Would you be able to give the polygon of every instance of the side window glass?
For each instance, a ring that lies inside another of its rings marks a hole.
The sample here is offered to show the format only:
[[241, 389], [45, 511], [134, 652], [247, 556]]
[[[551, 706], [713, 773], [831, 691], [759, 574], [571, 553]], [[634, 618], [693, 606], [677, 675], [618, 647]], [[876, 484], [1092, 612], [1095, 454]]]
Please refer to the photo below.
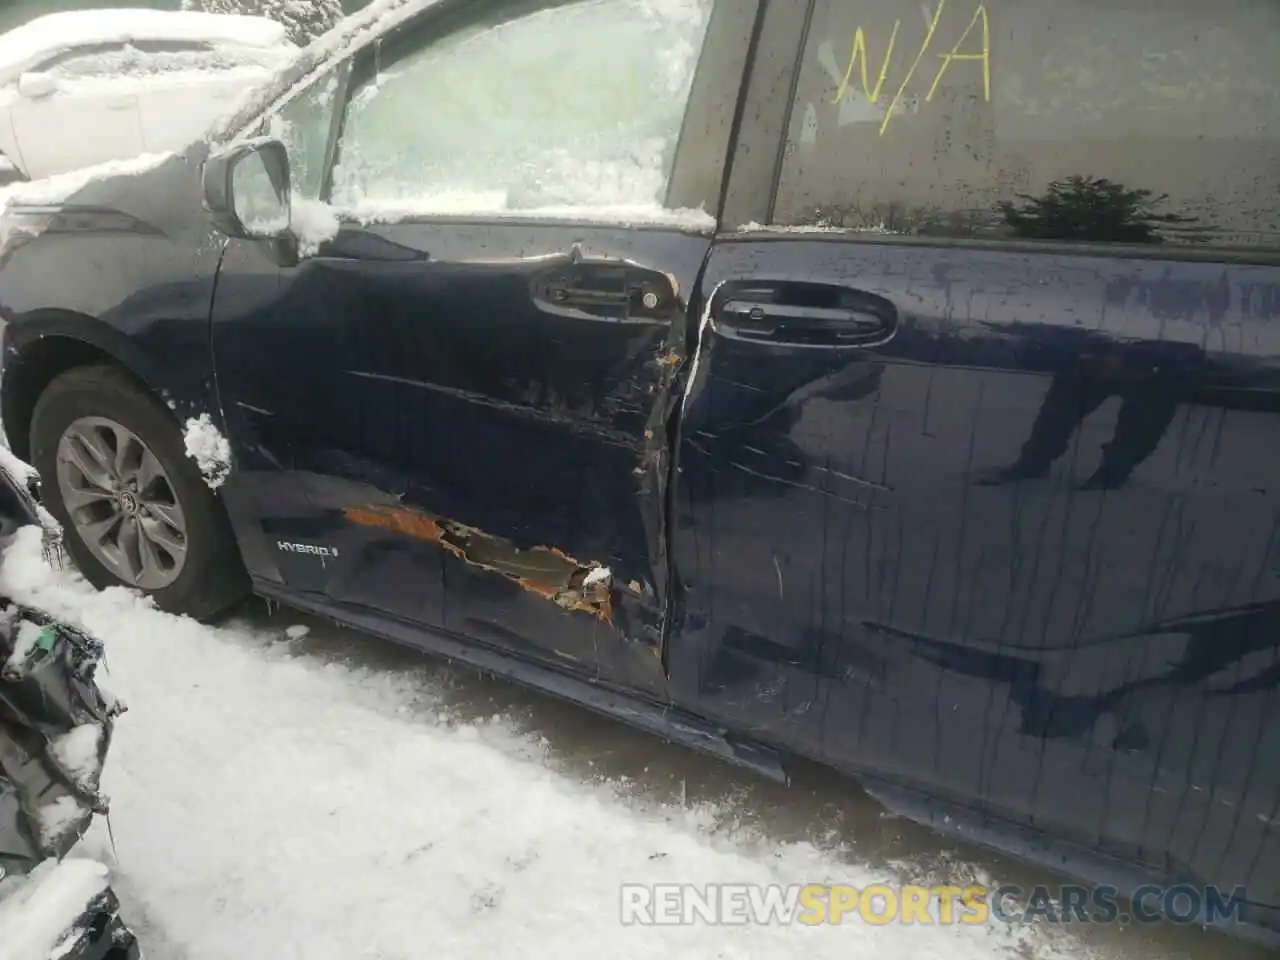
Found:
[[713, 0], [581, 0], [551, 6], [504, 21], [470, 26], [398, 57], [383, 50], [383, 71], [349, 99], [334, 177], [333, 201], [340, 207], [370, 207], [422, 213], [489, 212], [555, 207], [583, 208], [654, 207], [662, 204]]
[[1280, 6], [1270, 0], [1238, 0], [1227, 5], [1173, 0], [1155, 6], [1141, 0], [937, 0], [909, 10], [896, 0], [817, 0], [790, 121], [773, 219], [777, 225], [815, 225], [888, 233], [961, 237], [1280, 248], [1280, 25]]
[[38, 71], [48, 73], [61, 80], [71, 81], [112, 78], [121, 73], [128, 73], [128, 67], [135, 52], [127, 45], [100, 45], [89, 49], [61, 55], [45, 62]]
[[315, 81], [289, 101], [267, 120], [265, 132], [285, 144], [290, 161], [291, 191], [296, 198], [307, 200], [319, 200], [323, 184], [324, 168], [332, 121], [343, 83], [351, 64], [345, 60], [337, 69]]

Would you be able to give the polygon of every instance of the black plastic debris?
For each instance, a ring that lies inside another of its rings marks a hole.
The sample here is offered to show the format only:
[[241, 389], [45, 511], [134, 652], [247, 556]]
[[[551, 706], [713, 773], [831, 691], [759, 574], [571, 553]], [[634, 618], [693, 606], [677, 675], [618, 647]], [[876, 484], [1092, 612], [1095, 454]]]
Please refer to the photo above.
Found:
[[[100, 780], [111, 743], [115, 720], [126, 708], [97, 684], [97, 673], [103, 657], [103, 644], [78, 628], [0, 595], [0, 945], [5, 942], [4, 920], [29, 897], [53, 895], [45, 885], [98, 815], [107, 815], [109, 803], [100, 791]], [[57, 904], [59, 917], [65, 913], [66, 927], [56, 945], [59, 960], [132, 960], [140, 956], [137, 940], [120, 919], [118, 899], [105, 882], [78, 901]], [[20, 528], [34, 524], [42, 529], [46, 557], [61, 559], [61, 530], [38, 502], [38, 481], [33, 470], [0, 450], [0, 550]]]

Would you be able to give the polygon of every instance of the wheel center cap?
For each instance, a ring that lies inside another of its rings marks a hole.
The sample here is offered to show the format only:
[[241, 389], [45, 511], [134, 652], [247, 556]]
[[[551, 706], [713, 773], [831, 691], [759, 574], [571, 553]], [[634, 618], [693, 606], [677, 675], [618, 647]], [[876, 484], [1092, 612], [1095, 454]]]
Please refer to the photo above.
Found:
[[128, 516], [134, 516], [138, 513], [139, 507], [139, 503], [137, 497], [133, 494], [127, 491], [122, 491], [118, 497], [120, 509]]

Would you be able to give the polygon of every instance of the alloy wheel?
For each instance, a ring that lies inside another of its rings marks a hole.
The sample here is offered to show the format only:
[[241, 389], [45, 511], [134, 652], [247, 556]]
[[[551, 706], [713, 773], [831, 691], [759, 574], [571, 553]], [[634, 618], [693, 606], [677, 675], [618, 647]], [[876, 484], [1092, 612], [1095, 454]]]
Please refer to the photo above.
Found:
[[82, 417], [69, 425], [60, 438], [56, 453], [58, 487], [70, 521], [90, 552], [120, 580], [145, 590], [160, 590], [172, 584], [183, 571], [188, 553], [186, 519], [173, 484], [157, 457], [136, 434], [117, 422], [103, 417]]

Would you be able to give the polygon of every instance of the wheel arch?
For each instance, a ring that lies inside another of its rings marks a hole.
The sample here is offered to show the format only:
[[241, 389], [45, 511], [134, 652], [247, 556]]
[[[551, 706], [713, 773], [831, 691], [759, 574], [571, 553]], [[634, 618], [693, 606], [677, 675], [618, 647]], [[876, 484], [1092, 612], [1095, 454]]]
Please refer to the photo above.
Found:
[[114, 331], [89, 317], [64, 311], [47, 311], [24, 318], [20, 325], [9, 325], [0, 390], [0, 418], [11, 449], [20, 458], [29, 459], [31, 418], [40, 395], [57, 376], [77, 367], [100, 365], [111, 366], [123, 372], [143, 390], [162, 399], [143, 373], [143, 365], [111, 335]]

